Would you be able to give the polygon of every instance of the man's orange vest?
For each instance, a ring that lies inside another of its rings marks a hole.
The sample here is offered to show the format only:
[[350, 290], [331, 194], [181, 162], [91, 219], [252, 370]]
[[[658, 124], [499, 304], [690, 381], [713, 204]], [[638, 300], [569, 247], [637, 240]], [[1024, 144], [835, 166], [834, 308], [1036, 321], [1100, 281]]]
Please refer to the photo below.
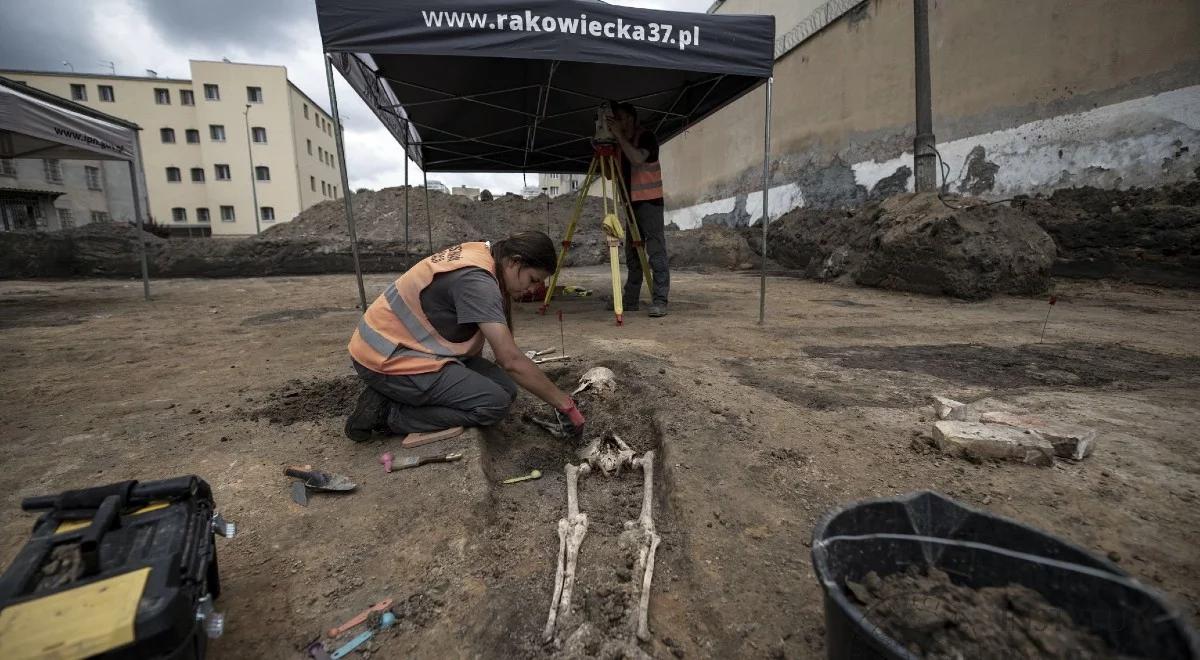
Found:
[[458, 358], [479, 353], [483, 343], [482, 333], [478, 331], [468, 341], [456, 343], [448, 341], [436, 331], [423, 311], [420, 302], [420, 294], [438, 274], [469, 267], [480, 267], [496, 277], [495, 263], [488, 243], [472, 242], [455, 246], [426, 258], [407, 271], [370, 305], [362, 317], [347, 347], [355, 361], [375, 372], [390, 375], [408, 375], [434, 372]]
[[639, 164], [630, 162], [631, 170], [629, 186], [630, 190], [630, 200], [634, 202], [654, 200], [663, 198], [663, 189], [660, 163], [656, 161]]

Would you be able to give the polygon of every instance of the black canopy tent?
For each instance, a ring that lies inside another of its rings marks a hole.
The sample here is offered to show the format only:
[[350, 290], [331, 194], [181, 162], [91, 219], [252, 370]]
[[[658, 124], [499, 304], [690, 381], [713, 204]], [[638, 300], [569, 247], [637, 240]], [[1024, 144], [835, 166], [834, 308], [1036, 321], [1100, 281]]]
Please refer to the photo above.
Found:
[[[774, 60], [774, 17], [768, 16], [719, 15], [637, 9], [590, 0], [491, 0], [420, 2], [413, 0], [316, 0], [341, 164], [343, 189], [350, 192], [331, 68], [336, 67], [424, 172], [530, 172], [585, 173], [591, 160], [596, 110], [609, 100], [629, 102], [637, 107], [643, 122], [664, 142], [766, 81], [766, 117], [769, 135], [771, 73]], [[347, 193], [345, 203], [351, 240], [356, 244], [351, 201]], [[763, 210], [767, 218], [766, 145], [764, 141]], [[367, 304], [355, 253], [361, 303]], [[404, 233], [408, 242], [407, 203]]]
[[149, 300], [149, 280], [145, 244], [141, 231], [142, 223], [141, 197], [139, 192], [140, 148], [137, 125], [0, 76], [0, 158], [43, 158], [73, 160], [122, 160], [128, 163], [131, 183], [133, 208], [137, 227], [144, 295]]

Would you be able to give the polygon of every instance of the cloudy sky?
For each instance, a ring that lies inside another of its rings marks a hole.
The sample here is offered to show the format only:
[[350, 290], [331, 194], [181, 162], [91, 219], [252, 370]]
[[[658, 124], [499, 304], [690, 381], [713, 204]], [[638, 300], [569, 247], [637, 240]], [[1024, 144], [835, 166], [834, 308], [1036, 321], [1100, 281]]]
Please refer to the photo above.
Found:
[[[77, 72], [107, 73], [111, 61], [120, 75], [144, 75], [148, 68], [165, 77], [190, 78], [188, 59], [218, 60], [225, 57], [235, 61], [287, 66], [289, 78], [328, 111], [326, 82], [313, 0], [1, 0], [0, 5], [0, 68], [69, 71], [62, 61], [69, 61]], [[367, 187], [375, 189], [403, 184], [404, 159], [400, 148], [363, 103], [335, 72], [338, 96], [346, 132], [348, 167], [352, 189]], [[439, 174], [435, 177], [448, 185], [478, 186], [496, 191], [518, 191], [523, 185], [521, 174]], [[712, 0], [619, 0], [615, 4], [683, 11], [705, 11]], [[420, 182], [420, 170], [410, 164], [410, 181]], [[536, 184], [536, 176], [531, 174], [529, 184]]]

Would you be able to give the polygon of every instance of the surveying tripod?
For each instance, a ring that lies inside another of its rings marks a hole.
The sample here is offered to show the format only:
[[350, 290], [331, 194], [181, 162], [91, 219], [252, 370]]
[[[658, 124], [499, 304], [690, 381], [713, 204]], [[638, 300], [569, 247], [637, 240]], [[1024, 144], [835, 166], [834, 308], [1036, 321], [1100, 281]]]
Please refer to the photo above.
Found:
[[617, 215], [618, 208], [623, 206], [626, 213], [628, 231], [638, 254], [648, 292], [653, 293], [653, 279], [645, 248], [631, 204], [627, 197], [625, 184], [618, 161], [618, 147], [615, 142], [598, 141], [593, 143], [594, 154], [568, 224], [555, 270], [539, 313], [544, 314], [550, 305], [562, 269], [589, 190], [596, 179], [601, 182], [604, 211], [602, 226], [608, 243], [613, 293], [613, 309], [618, 327], [622, 325], [624, 313], [619, 256], [619, 249], [626, 238], [624, 229]]

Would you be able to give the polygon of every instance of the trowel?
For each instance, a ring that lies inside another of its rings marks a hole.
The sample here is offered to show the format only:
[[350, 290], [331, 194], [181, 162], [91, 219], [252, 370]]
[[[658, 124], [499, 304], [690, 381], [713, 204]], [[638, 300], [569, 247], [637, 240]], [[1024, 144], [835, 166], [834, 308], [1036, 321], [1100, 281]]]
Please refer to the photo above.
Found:
[[355, 489], [357, 485], [347, 477], [317, 469], [310, 465], [290, 466], [284, 469], [284, 475], [301, 480], [293, 483], [292, 490], [292, 497], [295, 502], [303, 506], [307, 506], [308, 500], [308, 490], [328, 492], [347, 492]]

